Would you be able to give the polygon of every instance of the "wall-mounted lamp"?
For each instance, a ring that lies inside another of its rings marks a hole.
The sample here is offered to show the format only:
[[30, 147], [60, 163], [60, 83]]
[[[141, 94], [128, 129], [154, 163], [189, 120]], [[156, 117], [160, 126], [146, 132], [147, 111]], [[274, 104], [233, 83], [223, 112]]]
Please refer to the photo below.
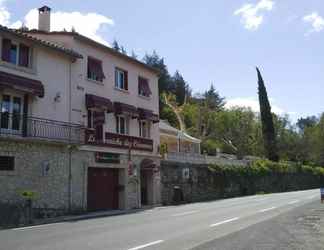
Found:
[[57, 92], [54, 98], [54, 102], [60, 102], [61, 100], [61, 93], [59, 92]]

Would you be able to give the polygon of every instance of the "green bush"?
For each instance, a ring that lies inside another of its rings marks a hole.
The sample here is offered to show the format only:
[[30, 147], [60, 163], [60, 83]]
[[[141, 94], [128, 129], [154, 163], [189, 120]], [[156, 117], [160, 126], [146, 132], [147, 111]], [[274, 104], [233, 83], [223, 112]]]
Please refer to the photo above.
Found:
[[210, 165], [209, 169], [214, 172], [230, 176], [255, 177], [263, 177], [272, 174], [285, 174], [298, 173], [309, 174], [317, 176], [324, 176], [324, 167], [314, 167], [291, 162], [273, 162], [266, 159], [257, 160], [252, 162], [246, 167], [235, 166], [229, 165], [224, 166], [216, 165]]

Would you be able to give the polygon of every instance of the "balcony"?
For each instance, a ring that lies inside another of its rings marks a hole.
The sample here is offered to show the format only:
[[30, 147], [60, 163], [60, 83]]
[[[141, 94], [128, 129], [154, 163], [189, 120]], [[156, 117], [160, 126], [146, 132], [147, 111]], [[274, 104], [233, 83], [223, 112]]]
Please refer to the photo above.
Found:
[[80, 144], [84, 143], [84, 130], [81, 125], [40, 118], [32, 117], [24, 115], [18, 114], [13, 114], [5, 112], [0, 113], [0, 137], [25, 138], [30, 138], [41, 139], [49, 141], [60, 142], [65, 143]]
[[87, 129], [85, 135], [86, 140], [86, 144], [100, 146], [105, 146], [109, 147], [127, 149], [145, 151], [152, 152], [153, 150], [153, 140], [145, 138], [131, 136], [125, 135], [106, 132], [104, 140], [98, 140], [96, 139], [95, 130], [91, 129]]

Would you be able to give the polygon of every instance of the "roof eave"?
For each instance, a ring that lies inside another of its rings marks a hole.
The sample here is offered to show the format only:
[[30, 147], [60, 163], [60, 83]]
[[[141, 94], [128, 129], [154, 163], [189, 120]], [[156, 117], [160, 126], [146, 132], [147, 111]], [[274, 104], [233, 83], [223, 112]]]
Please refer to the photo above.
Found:
[[22, 39], [24, 39], [36, 44], [39, 46], [54, 50], [61, 53], [69, 56], [76, 59], [82, 59], [83, 57], [82, 55], [72, 50], [61, 47], [58, 47], [60, 46], [56, 44], [51, 42], [39, 39], [39, 38], [28, 35], [28, 32], [24, 33], [26, 32], [11, 29], [5, 26], [0, 25], [0, 32], [4, 32]]
[[72, 33], [74, 37], [75, 38], [81, 41], [87, 42], [95, 45], [107, 50], [112, 54], [119, 57], [131, 62], [139, 65], [143, 67], [157, 75], [159, 75], [159, 70], [148, 65], [144, 63], [117, 51], [103, 44], [97, 42], [93, 40], [78, 33]]

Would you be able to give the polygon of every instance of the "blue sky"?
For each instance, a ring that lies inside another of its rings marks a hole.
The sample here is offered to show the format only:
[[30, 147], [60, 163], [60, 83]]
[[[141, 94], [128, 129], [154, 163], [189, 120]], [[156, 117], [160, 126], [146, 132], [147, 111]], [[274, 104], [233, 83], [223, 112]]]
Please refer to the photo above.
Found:
[[141, 57], [154, 49], [164, 58], [171, 72], [179, 70], [195, 92], [205, 91], [212, 81], [216, 88], [228, 101], [228, 106], [239, 105], [247, 105], [257, 110], [257, 83], [255, 66], [260, 66], [274, 111], [281, 114], [288, 113], [293, 121], [302, 116], [318, 114], [324, 111], [323, 85], [324, 79], [324, 7], [323, 0], [244, 0], [216, 1], [212, 0], [198, 1], [171, 0], [155, 1], [148, 0], [106, 1], [65, 1], [67, 0], [43, 1], [34, 0], [26, 1], [0, 0], [0, 23], [15, 27], [23, 22], [30, 27], [37, 25], [37, 12], [32, 10], [45, 4], [51, 7], [54, 13], [52, 19], [55, 29], [70, 28], [72, 24], [77, 31], [102, 42], [106, 41], [110, 44], [115, 37], [129, 52], [133, 49]]

